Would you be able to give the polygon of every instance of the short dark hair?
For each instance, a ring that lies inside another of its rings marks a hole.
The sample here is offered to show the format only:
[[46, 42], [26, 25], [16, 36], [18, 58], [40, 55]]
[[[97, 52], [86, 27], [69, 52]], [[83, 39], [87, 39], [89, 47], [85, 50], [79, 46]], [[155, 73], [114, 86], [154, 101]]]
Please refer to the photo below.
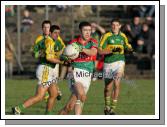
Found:
[[83, 21], [84, 22], [80, 22], [79, 27], [80, 31], [83, 27], [87, 26], [90, 26], [91, 28], [91, 24], [89, 22]]
[[50, 24], [51, 27], [51, 21], [49, 20], [44, 20], [42, 23], [42, 29], [44, 26], [44, 24]]
[[60, 30], [60, 27], [57, 25], [52, 25], [50, 29], [50, 31], [52, 34], [54, 30]]
[[111, 20], [111, 24], [114, 22], [118, 22], [120, 25], [121, 23], [119, 18], [115, 18]]

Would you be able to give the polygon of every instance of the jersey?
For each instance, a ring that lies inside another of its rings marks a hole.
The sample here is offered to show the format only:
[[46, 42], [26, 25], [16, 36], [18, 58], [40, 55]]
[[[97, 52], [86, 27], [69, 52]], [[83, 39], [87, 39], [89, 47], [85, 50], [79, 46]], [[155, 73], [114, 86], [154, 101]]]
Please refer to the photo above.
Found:
[[52, 63], [46, 60], [49, 58], [58, 58], [59, 56], [57, 52], [61, 51], [62, 49], [63, 51], [64, 46], [60, 44], [62, 43], [57, 39], [58, 40], [54, 40], [49, 36], [46, 38], [45, 39], [42, 46], [43, 49], [42, 49], [45, 55], [44, 56], [39, 58], [39, 63], [43, 65], [47, 65], [53, 68], [54, 68], [56, 64], [54, 63]]
[[115, 35], [111, 32], [109, 32], [105, 34], [104, 35], [101, 40], [100, 43], [99, 48], [104, 49], [112, 50], [113, 49], [118, 48], [121, 50], [118, 52], [114, 52], [110, 54], [105, 55], [104, 62], [105, 63], [110, 63], [122, 60], [123, 61], [125, 61], [124, 50], [132, 49], [132, 47], [128, 42], [128, 40], [125, 34], [121, 32], [120, 31], [118, 35]]
[[[93, 72], [94, 66], [94, 62], [92, 62], [96, 60], [96, 56], [90, 56], [82, 52], [80, 52], [79, 55], [79, 57], [74, 60], [71, 65], [72, 65], [72, 67], [81, 69], [85, 70], [89, 72]], [[83, 48], [89, 49], [96, 48], [97, 50], [97, 42], [96, 40], [92, 38], [84, 45], [82, 45], [80, 42], [81, 38], [80, 36], [77, 38], [72, 40], [69, 44], [76, 43], [76, 44], [81, 45], [83, 46]]]
[[[34, 45], [32, 47], [32, 49], [31, 49], [34, 54], [38, 52], [43, 52], [44, 54], [45, 50], [45, 43], [44, 43], [47, 37], [43, 35], [39, 35], [35, 41]], [[57, 40], [61, 43], [58, 43], [58, 44], [57, 48], [58, 48], [57, 50], [57, 57], [59, 55], [61, 51], [64, 50], [65, 46], [64, 42], [63, 41], [59, 35]], [[62, 50], [58, 50], [59, 49], [60, 49]]]

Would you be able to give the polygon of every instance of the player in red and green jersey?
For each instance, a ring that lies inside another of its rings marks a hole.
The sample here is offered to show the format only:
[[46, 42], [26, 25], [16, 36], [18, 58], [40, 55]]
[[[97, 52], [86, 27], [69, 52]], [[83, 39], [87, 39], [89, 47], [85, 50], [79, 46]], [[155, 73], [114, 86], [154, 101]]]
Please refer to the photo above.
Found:
[[[95, 39], [91, 38], [91, 24], [87, 22], [82, 22], [79, 24], [79, 28], [80, 30], [82, 35], [68, 43], [80, 48], [79, 49], [80, 53], [79, 52], [79, 57], [72, 61], [71, 65], [73, 68], [72, 72], [71, 70], [71, 75], [69, 74], [69, 86], [72, 93], [70, 99], [66, 105], [66, 106], [58, 113], [62, 115], [68, 114], [71, 110], [75, 109], [75, 114], [78, 115], [82, 114], [82, 111], [83, 105], [86, 99], [86, 95], [88, 91], [91, 81], [91, 77], [93, 72], [94, 66], [94, 65], [93, 61], [96, 60], [97, 48], [97, 42]], [[71, 78], [71, 76], [72, 75], [73, 78]]]
[[119, 19], [113, 19], [111, 22], [111, 31], [103, 35], [102, 39], [101, 39], [98, 51], [101, 54], [105, 55], [104, 60], [104, 69], [103, 67], [104, 73], [105, 86], [104, 90], [105, 104], [105, 109], [104, 111], [106, 115], [110, 115], [115, 114], [115, 110], [119, 94], [120, 88], [120, 83], [121, 79], [124, 74], [125, 60], [124, 52], [127, 50], [131, 52], [133, 51], [132, 47], [128, 42], [128, 40], [125, 34], [120, 31], [121, 25]]
[[59, 27], [55, 25], [52, 25], [50, 29], [51, 35], [46, 38], [44, 42], [44, 55], [41, 60], [40, 58], [40, 63], [37, 68], [36, 73], [36, 75], [38, 79], [38, 86], [36, 94], [32, 97], [26, 100], [24, 103], [12, 108], [13, 114], [17, 114], [18, 115], [22, 112], [27, 108], [42, 100], [43, 100], [45, 93], [48, 91], [50, 95], [48, 101], [47, 105], [46, 114], [51, 114], [52, 109], [55, 101], [55, 99], [58, 95], [57, 80], [58, 80], [55, 73], [55, 65], [63, 62], [61, 61], [59, 55], [58, 58], [55, 54], [59, 51], [60, 45], [59, 45], [60, 43], [58, 39], [58, 33]]

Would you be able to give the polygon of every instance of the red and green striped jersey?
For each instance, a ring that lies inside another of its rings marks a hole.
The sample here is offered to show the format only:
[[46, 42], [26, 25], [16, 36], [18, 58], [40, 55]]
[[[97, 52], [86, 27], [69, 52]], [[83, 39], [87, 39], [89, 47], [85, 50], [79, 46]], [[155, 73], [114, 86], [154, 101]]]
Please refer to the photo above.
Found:
[[[89, 72], [93, 72], [94, 66], [94, 61], [96, 60], [96, 56], [90, 56], [82, 52], [80, 52], [79, 55], [79, 57], [72, 61], [74, 62], [71, 64], [73, 67], [89, 71]], [[80, 36], [77, 38], [72, 40], [69, 44], [75, 43], [79, 45], [82, 45], [83, 49], [84, 48], [89, 49], [96, 48], [97, 50], [97, 45], [98, 45], [96, 40], [92, 38], [89, 38], [91, 39], [84, 44], [86, 45], [83, 45], [81, 43], [81, 36]]]

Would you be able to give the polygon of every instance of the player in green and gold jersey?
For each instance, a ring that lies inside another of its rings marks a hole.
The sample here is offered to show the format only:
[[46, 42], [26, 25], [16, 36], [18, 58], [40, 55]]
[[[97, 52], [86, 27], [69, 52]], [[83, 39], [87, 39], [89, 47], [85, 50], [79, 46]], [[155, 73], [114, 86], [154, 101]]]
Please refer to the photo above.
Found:
[[46, 114], [51, 114], [55, 100], [55, 99], [58, 95], [57, 80], [58, 80], [55, 73], [55, 65], [58, 64], [62, 63], [64, 62], [59, 59], [63, 59], [59, 56], [61, 55], [56, 55], [57, 51], [59, 51], [59, 48], [62, 48], [58, 39], [59, 32], [59, 27], [55, 25], [52, 25], [50, 29], [51, 36], [49, 36], [45, 39], [43, 47], [44, 49], [42, 54], [44, 54], [40, 60], [39, 61], [40, 63], [37, 68], [36, 72], [36, 76], [38, 80], [38, 86], [36, 94], [25, 101], [24, 103], [12, 108], [13, 114], [18, 115], [22, 112], [27, 108], [43, 100], [45, 93], [48, 91], [50, 95], [48, 101], [47, 105]]
[[100, 54], [105, 55], [104, 60], [104, 69], [103, 67], [104, 72], [103, 74], [105, 82], [104, 94], [105, 100], [105, 107], [104, 112], [106, 115], [110, 115], [115, 114], [115, 110], [117, 103], [120, 90], [120, 83], [121, 79], [124, 74], [125, 60], [125, 56], [124, 54], [125, 50], [132, 52], [133, 51], [132, 47], [128, 42], [128, 40], [125, 34], [120, 31], [121, 27], [121, 23], [120, 23], [119, 19], [113, 19], [111, 22], [111, 31], [104, 34], [100, 42], [100, 43], [98, 51]]
[[[48, 20], [44, 20], [42, 23], [42, 28], [43, 34], [38, 36], [35, 41], [35, 42], [32, 47], [32, 49], [31, 49], [33, 54], [35, 58], [39, 60], [38, 63], [40, 63], [40, 62], [43, 58], [45, 56], [44, 52], [45, 48], [45, 44], [44, 43], [46, 39], [50, 34], [50, 30], [51, 22]], [[56, 53], [60, 54], [62, 54], [60, 53], [64, 50], [65, 46], [64, 42], [63, 41], [60, 36], [61, 35], [58, 35], [58, 39], [60, 44], [59, 45], [61, 46], [61, 50], [60, 50]], [[47, 101], [49, 97], [49, 93], [47, 91], [44, 98], [45, 98], [46, 102]], [[55, 72], [57, 73], [55, 73], [57, 76], [58, 77], [57, 71], [58, 67], [57, 67], [58, 65], [58, 63], [55, 67]], [[59, 95], [57, 99], [61, 98], [61, 92], [59, 89]], [[59, 30], [60, 32], [60, 27]]]

